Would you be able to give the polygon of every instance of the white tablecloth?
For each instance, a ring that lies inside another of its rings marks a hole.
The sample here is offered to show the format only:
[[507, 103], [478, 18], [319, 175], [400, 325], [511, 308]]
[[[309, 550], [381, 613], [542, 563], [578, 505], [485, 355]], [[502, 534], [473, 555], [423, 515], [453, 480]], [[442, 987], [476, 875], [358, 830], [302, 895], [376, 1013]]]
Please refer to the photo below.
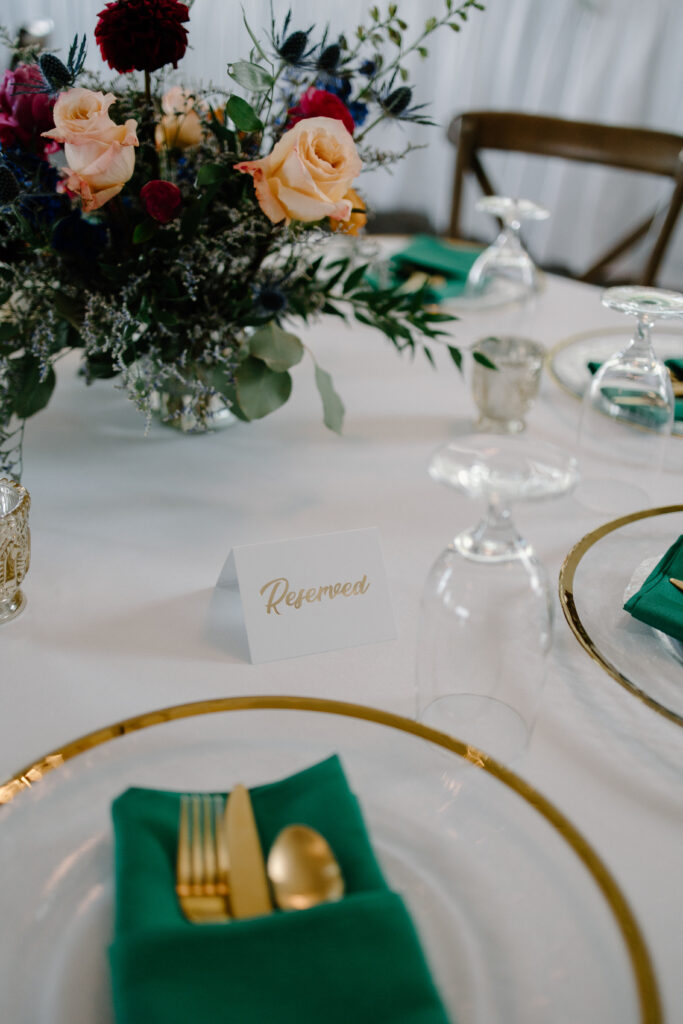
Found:
[[[408, 714], [412, 713], [416, 620], [420, 589], [431, 562], [458, 529], [473, 522], [478, 510], [467, 499], [430, 481], [425, 470], [430, 452], [471, 421], [473, 408], [468, 388], [441, 350], [436, 372], [422, 358], [397, 357], [386, 340], [368, 330], [324, 321], [303, 334], [322, 366], [331, 371], [348, 410], [344, 435], [336, 437], [323, 426], [310, 363], [298, 366], [290, 404], [267, 419], [210, 436], [183, 436], [155, 423], [145, 438], [143, 421], [121, 393], [104, 381], [87, 388], [76, 375], [76, 358], [60, 362], [58, 387], [49, 408], [28, 423], [24, 481], [32, 496], [33, 563], [25, 585], [27, 610], [0, 631], [0, 780], [57, 745], [98, 726], [157, 707], [220, 695], [296, 693], [356, 701]], [[569, 631], [558, 608], [554, 644], [542, 710], [530, 748], [514, 767], [562, 808], [605, 859], [631, 903], [653, 955], [669, 1021], [683, 1017], [681, 850], [683, 846], [683, 731], [627, 693], [588, 658]], [[254, 666], [238, 658], [227, 632], [206, 630], [212, 589], [232, 545], [378, 525], [399, 632], [395, 641]], [[525, 328], [548, 345], [580, 329], [626, 323], [601, 307], [597, 290], [551, 278]], [[518, 506], [517, 521], [555, 578], [568, 549], [598, 521], [569, 496], [549, 504]], [[579, 405], [546, 377], [529, 421], [529, 434], [572, 448]], [[452, 331], [459, 344], [516, 324], [512, 313], [503, 311], [464, 318]], [[651, 505], [679, 501], [683, 440], [677, 440]]]
[[[680, 41], [683, 36], [683, 4], [674, 0], [554, 0], [487, 0], [485, 13], [472, 12], [458, 35], [445, 28], [428, 40], [429, 60], [409, 61], [416, 102], [429, 104], [429, 114], [439, 127], [400, 126], [373, 134], [373, 147], [402, 150], [408, 140], [426, 148], [416, 150], [391, 170], [361, 177], [361, 188], [373, 209], [405, 208], [427, 212], [439, 231], [448, 226], [455, 153], [445, 134], [453, 115], [467, 109], [512, 109], [601, 122], [637, 125], [683, 134], [683, 64], [680, 59]], [[614, 241], [643, 218], [646, 210], [668, 200], [670, 185], [657, 179], [529, 157], [492, 155], [491, 178], [505, 194], [530, 197], [550, 208], [552, 219], [529, 229], [529, 241], [539, 261], [584, 270]], [[227, 86], [226, 63], [246, 57], [251, 45], [242, 21], [242, 5], [253, 28], [261, 30], [270, 23], [270, 0], [252, 0], [244, 5], [208, 0], [196, 0], [191, 9], [190, 47], [175, 76], [183, 80]], [[101, 61], [92, 33], [105, 0], [2, 0], [0, 19], [12, 32], [35, 18], [53, 18], [52, 46], [64, 56], [75, 33], [88, 34], [88, 68], [112, 74]], [[368, 19], [365, 0], [347, 0], [341, 12], [328, 0], [297, 0], [292, 20], [298, 28], [330, 23], [333, 32], [345, 31], [351, 37], [356, 25]], [[659, 283], [678, 289], [683, 281], [683, 222], [674, 237]], [[426, 17], [443, 9], [439, 0], [403, 0], [399, 13], [411, 26], [406, 38], [419, 31]], [[464, 196], [464, 229], [486, 239], [494, 229], [491, 220], [473, 211], [474, 188]], [[274, 5], [278, 26], [291, 4], [277, 1]], [[579, 202], [584, 216], [575, 217]]]

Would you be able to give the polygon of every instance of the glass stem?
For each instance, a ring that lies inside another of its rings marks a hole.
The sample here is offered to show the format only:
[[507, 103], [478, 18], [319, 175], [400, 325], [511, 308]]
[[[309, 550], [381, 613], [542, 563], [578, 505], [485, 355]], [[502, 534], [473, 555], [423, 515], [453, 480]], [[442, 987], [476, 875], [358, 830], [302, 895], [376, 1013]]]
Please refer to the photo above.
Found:
[[652, 319], [645, 314], [639, 314], [637, 318], [634, 334], [631, 345], [631, 353], [641, 358], [649, 358], [654, 360], [655, 356], [652, 344], [651, 333]]
[[487, 560], [510, 560], [522, 557], [528, 554], [528, 545], [518, 533], [512, 519], [510, 509], [498, 500], [490, 499], [484, 518], [475, 527], [460, 534], [455, 539], [454, 544], [457, 550], [467, 558]]

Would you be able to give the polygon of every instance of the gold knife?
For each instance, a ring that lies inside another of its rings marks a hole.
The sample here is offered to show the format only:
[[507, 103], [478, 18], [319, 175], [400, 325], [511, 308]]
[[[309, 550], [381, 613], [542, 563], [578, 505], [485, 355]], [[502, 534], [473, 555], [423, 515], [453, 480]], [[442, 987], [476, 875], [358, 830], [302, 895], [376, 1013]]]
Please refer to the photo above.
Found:
[[269, 914], [273, 909], [264, 860], [248, 789], [239, 783], [233, 788], [228, 797], [225, 814], [225, 821], [230, 869], [230, 901], [233, 918], [246, 918]]
[[670, 577], [668, 581], [678, 589], [678, 590], [683, 591], [683, 580], [678, 579]]

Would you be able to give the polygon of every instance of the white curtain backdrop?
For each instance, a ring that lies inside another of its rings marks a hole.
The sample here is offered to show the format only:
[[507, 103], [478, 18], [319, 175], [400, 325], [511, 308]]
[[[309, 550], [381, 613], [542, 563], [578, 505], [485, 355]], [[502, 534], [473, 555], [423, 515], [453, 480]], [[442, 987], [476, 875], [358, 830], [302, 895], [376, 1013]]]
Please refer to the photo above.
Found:
[[[580, 119], [649, 127], [683, 134], [683, 0], [495, 0], [488, 0], [485, 13], [473, 12], [460, 34], [444, 29], [431, 39], [429, 59], [412, 64], [416, 102], [428, 102], [437, 128], [398, 126], [375, 133], [373, 143], [385, 148], [402, 148], [408, 140], [425, 145], [389, 171], [381, 171], [361, 178], [362, 191], [374, 209], [404, 208], [426, 212], [440, 231], [447, 226], [455, 152], [444, 137], [452, 115], [468, 109], [513, 109]], [[536, 199], [552, 210], [551, 220], [530, 227], [527, 239], [537, 258], [580, 269], [639, 218], [640, 211], [667, 200], [670, 188], [665, 181], [526, 157], [500, 155], [489, 162], [492, 177], [502, 193]], [[196, 84], [226, 83], [226, 63], [245, 57], [250, 46], [238, 0], [194, 0], [189, 26], [191, 47], [176, 74]], [[50, 44], [64, 55], [74, 34], [86, 32], [89, 41], [88, 68], [103, 69], [92, 33], [104, 0], [0, 0], [0, 21], [12, 32], [38, 17], [55, 21]], [[367, 0], [346, 0], [342, 6], [327, 0], [292, 0], [293, 20], [299, 28], [330, 21], [334, 30], [350, 33], [367, 14]], [[683, 289], [683, 228], [679, 225], [659, 283]], [[400, 13], [413, 29], [420, 29], [425, 18], [442, 10], [438, 0], [401, 0]], [[475, 190], [465, 196], [465, 229], [482, 236], [491, 234], [491, 223], [472, 211]], [[245, 0], [243, 7], [253, 28], [266, 27], [270, 16], [269, 0]], [[275, 14], [280, 22], [289, 5], [274, 0]]]

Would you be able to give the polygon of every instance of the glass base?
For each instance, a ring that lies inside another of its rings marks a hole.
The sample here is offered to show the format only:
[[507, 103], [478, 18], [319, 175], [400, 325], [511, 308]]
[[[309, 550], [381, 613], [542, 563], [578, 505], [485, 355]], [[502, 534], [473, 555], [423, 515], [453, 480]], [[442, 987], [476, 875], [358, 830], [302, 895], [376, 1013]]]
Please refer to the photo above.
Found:
[[6, 600], [0, 600], [0, 623], [4, 623], [18, 616], [24, 610], [26, 603], [26, 598], [22, 591], [18, 589], [12, 597]]
[[517, 711], [495, 698], [470, 694], [453, 694], [439, 698], [426, 707], [419, 718], [423, 724], [453, 736], [504, 763], [508, 763], [522, 754], [528, 745], [531, 730]]
[[514, 434], [522, 432], [526, 429], [526, 423], [522, 419], [503, 420], [482, 416], [475, 422], [475, 428], [478, 432], [497, 434]]
[[157, 393], [155, 404], [158, 417], [163, 424], [184, 433], [199, 434], [211, 432], [229, 427], [237, 423], [238, 419], [222, 397], [218, 395], [205, 398], [184, 394], [161, 391]]

